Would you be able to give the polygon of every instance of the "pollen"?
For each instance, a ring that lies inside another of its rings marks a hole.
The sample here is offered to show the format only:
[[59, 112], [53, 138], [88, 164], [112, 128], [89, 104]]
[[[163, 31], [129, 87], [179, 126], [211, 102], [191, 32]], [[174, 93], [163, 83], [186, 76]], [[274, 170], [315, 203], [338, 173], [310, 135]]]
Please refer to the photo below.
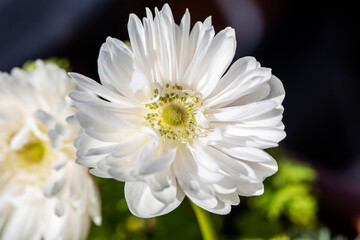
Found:
[[160, 136], [162, 136], [164, 140], [178, 141], [184, 143], [189, 142], [197, 136], [201, 131], [196, 122], [195, 117], [197, 113], [201, 108], [202, 102], [198, 96], [189, 90], [183, 90], [183, 87], [176, 85], [171, 85], [170, 83], [166, 83], [162, 89], [160, 98], [159, 95], [159, 90], [154, 88], [153, 92], [154, 98], [159, 97], [159, 100], [150, 104], [146, 104], [145, 107], [149, 110], [145, 117], [146, 124], [158, 132]]
[[183, 107], [176, 104], [170, 104], [166, 106], [162, 111], [161, 117], [167, 125], [172, 126], [179, 126], [185, 123], [185, 122], [187, 118], [187, 112]]

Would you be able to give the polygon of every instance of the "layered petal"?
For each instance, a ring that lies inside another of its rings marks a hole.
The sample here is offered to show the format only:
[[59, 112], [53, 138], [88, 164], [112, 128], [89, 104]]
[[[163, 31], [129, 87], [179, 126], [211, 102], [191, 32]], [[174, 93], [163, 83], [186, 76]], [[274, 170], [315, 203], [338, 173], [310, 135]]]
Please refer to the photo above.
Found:
[[[139, 182], [126, 182], [125, 187], [125, 197], [128, 204], [129, 210], [136, 216], [147, 218], [149, 218], [166, 214], [171, 211], [175, 209], [182, 201], [184, 197], [184, 194], [180, 188], [176, 192], [176, 196], [173, 202], [169, 203], [164, 203], [155, 198], [151, 190], [146, 184]], [[165, 195], [174, 193], [168, 193], [164, 191], [161, 194]]]

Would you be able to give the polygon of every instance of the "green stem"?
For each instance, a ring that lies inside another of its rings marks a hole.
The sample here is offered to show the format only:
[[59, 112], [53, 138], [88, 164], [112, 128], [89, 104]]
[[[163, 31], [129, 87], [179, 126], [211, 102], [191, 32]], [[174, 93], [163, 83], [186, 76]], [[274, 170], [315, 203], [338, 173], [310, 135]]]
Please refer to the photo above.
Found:
[[210, 215], [208, 212], [199, 207], [195, 204], [189, 200], [192, 207], [196, 216], [202, 235], [203, 239], [206, 240], [216, 240], [217, 238], [214, 227], [211, 220]]

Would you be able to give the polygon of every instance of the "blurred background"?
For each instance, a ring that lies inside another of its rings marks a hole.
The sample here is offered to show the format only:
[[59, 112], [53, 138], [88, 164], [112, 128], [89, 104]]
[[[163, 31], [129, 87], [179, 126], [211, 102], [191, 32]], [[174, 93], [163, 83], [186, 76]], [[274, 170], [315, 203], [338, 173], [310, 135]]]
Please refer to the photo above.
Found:
[[[342, 1], [230, 0], [168, 0], [178, 24], [186, 8], [190, 10], [192, 22], [202, 21], [211, 14], [216, 32], [228, 26], [235, 28], [237, 36], [237, 50], [235, 59], [248, 55], [254, 56], [263, 66], [273, 68], [273, 73], [283, 81], [286, 90], [284, 122], [286, 127], [287, 137], [281, 144], [281, 148], [270, 151], [279, 159], [280, 172], [265, 182], [268, 186], [263, 197], [245, 199], [226, 217], [212, 216], [220, 236], [225, 239], [237, 239], [254, 237], [288, 239], [305, 236], [311, 239], [354, 239], [360, 232], [360, 114], [359, 38], [360, 1]], [[101, 45], [109, 35], [122, 40], [128, 40], [127, 23], [129, 13], [134, 13], [141, 17], [145, 16], [145, 8], [161, 7], [167, 1], [145, 0], [60, 0], [0, 0], [0, 71], [9, 71], [16, 66], [22, 66], [27, 60], [57, 57], [69, 59], [72, 71], [78, 72], [98, 80], [97, 69], [97, 56]], [[123, 184], [112, 180], [97, 179], [102, 194], [104, 222], [101, 228], [93, 227], [88, 239], [163, 239], [176, 232], [174, 239], [197, 239], [201, 236], [189, 204], [185, 201], [180, 208], [163, 217], [147, 220], [138, 219], [130, 215], [123, 199]]]

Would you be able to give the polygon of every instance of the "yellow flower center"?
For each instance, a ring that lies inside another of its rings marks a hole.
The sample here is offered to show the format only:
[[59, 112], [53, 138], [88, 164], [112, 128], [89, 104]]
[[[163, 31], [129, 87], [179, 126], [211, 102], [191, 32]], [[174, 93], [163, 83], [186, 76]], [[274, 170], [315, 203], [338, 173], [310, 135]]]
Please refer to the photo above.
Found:
[[172, 86], [168, 82], [162, 90], [162, 95], [159, 97], [159, 93], [158, 89], [153, 90], [154, 98], [158, 97], [158, 101], [149, 104], [145, 104], [145, 106], [149, 111], [145, 117], [146, 121], [146, 124], [154, 129], [165, 139], [178, 141], [183, 143], [187, 143], [197, 136], [201, 131], [198, 125], [197, 125], [195, 117], [199, 109], [202, 105], [200, 98], [190, 91], [184, 89], [180, 86], [176, 85]]
[[[4, 165], [7, 172], [17, 175], [17, 179], [24, 179], [24, 183], [28, 181], [28, 176], [33, 176], [30, 178], [40, 180], [40, 182], [44, 182], [52, 173], [51, 167], [55, 162], [58, 158], [58, 153], [51, 148], [50, 141], [37, 138], [33, 133], [30, 133], [29, 139], [27, 143], [20, 148], [15, 150], [16, 149], [7, 148], [4, 157]], [[7, 142], [9, 144], [12, 138], [11, 135]]]
[[162, 112], [161, 117], [165, 123], [171, 126], [179, 126], [185, 123], [185, 122], [187, 118], [187, 111], [181, 106], [177, 104], [170, 104], [163, 108]]
[[36, 141], [28, 143], [16, 152], [18, 159], [21, 163], [26, 165], [29, 164], [36, 164], [40, 163], [43, 159], [45, 154], [46, 149], [44, 144], [41, 140], [36, 140]]

